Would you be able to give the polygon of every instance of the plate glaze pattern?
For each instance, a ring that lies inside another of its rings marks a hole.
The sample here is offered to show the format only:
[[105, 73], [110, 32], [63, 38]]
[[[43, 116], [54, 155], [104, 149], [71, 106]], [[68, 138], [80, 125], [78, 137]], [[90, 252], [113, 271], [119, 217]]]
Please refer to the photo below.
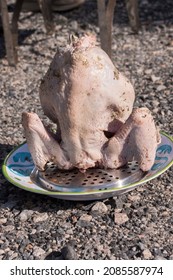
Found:
[[155, 178], [160, 175], [168, 169], [173, 163], [173, 139], [165, 133], [163, 131], [161, 134], [161, 142], [158, 146], [157, 150], [154, 164], [151, 169], [146, 173], [144, 178], [131, 184], [116, 188], [112, 188], [108, 190], [95, 190], [87, 192], [52, 192], [44, 189], [40, 187], [36, 184], [31, 181], [30, 176], [31, 173], [34, 168], [34, 164], [32, 160], [31, 154], [29, 153], [27, 143], [22, 144], [16, 148], [8, 155], [4, 161], [2, 169], [4, 175], [9, 182], [16, 186], [31, 192], [47, 195], [58, 198], [62, 199], [71, 200], [89, 200], [102, 199], [113, 196], [121, 194], [131, 190], [138, 186], [147, 182]]

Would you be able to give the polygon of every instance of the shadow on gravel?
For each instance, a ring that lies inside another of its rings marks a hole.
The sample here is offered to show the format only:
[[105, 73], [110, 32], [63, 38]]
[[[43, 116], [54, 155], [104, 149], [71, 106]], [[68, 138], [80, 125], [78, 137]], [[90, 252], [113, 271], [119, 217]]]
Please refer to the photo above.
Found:
[[[17, 187], [12, 184], [6, 179], [2, 173], [2, 169], [0, 169], [0, 208], [3, 209], [7, 208], [11, 210], [15, 209], [20, 211], [25, 210], [32, 210], [37, 211], [40, 213], [45, 212], [52, 213], [56, 212], [60, 210], [64, 210], [76, 208], [85, 210], [89, 209], [94, 205], [94, 201], [74, 201], [62, 200], [54, 198], [44, 195], [34, 193], [26, 191]], [[6, 157], [14, 148], [14, 146], [6, 144], [0, 144], [0, 163], [1, 167]]]
[[1, 144], [0, 142], [0, 164], [2, 164], [5, 158], [8, 154], [8, 153], [12, 151], [14, 147], [13, 145], [5, 144]]
[[[25, 29], [22, 30], [21, 28], [18, 33], [18, 45], [23, 45], [26, 38], [32, 35], [36, 30], [36, 29], [25, 30]], [[4, 58], [6, 54], [5, 51], [5, 43], [4, 39], [3, 32], [4, 31], [0, 30], [0, 59]]]

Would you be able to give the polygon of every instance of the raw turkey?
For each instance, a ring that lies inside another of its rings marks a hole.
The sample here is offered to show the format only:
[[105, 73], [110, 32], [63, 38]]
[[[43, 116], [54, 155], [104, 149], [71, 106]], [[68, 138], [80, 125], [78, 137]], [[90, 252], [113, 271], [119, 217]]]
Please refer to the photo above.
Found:
[[160, 141], [160, 137], [152, 116], [150, 112], [147, 108], [133, 108], [135, 96], [134, 88], [127, 78], [117, 70], [107, 54], [97, 45], [94, 37], [90, 35], [86, 35], [80, 38], [73, 38], [71, 43], [63, 49], [59, 49], [55, 55], [46, 74], [43, 79], [40, 86], [40, 101], [44, 112], [50, 120], [57, 124], [57, 130], [54, 134], [45, 127], [37, 114], [33, 113], [24, 112], [22, 116], [22, 121], [28, 146], [35, 164], [39, 170], [45, 170], [47, 161], [52, 161], [57, 165], [59, 169], [68, 169], [77, 168], [83, 171], [91, 167], [110, 168], [118, 168], [124, 165], [129, 161], [136, 160], [143, 171], [149, 170], [153, 166], [157, 146]]

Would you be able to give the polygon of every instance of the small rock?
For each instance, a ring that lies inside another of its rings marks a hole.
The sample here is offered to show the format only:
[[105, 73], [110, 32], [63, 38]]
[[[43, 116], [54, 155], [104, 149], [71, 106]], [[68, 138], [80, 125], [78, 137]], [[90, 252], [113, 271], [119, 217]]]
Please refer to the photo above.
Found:
[[169, 212], [165, 210], [165, 212], [164, 210], [161, 214], [162, 217], [168, 217], [170, 215]]
[[161, 91], [166, 89], [167, 88], [163, 85], [159, 85], [157, 88], [157, 91]]
[[101, 251], [99, 252], [103, 251], [103, 244], [96, 244], [95, 248], [99, 251]]
[[122, 210], [122, 208], [115, 208], [114, 213], [120, 213]]
[[155, 84], [155, 82], [160, 80], [160, 77], [154, 76], [156, 75], [151, 75], [151, 79]]
[[77, 222], [77, 218], [74, 214], [71, 218], [73, 224], [75, 224]]
[[169, 42], [170, 46], [173, 46], [173, 40], [172, 40]]
[[155, 114], [159, 112], [159, 107], [158, 109], [157, 107], [153, 109], [153, 113], [155, 113]]
[[139, 196], [141, 195], [128, 195], [128, 199], [133, 202], [139, 201], [141, 197]]
[[31, 251], [33, 249], [33, 245], [30, 243], [26, 245], [25, 250], [27, 251]]
[[103, 213], [103, 214], [108, 212], [108, 209], [106, 205], [102, 202], [97, 202], [91, 209], [92, 212], [97, 212], [101, 214]]
[[38, 231], [36, 229], [32, 229], [31, 232], [31, 234], [34, 234]]
[[138, 245], [139, 247], [142, 251], [145, 250], [145, 244], [141, 242], [139, 242]]
[[33, 251], [33, 256], [37, 258], [38, 257], [40, 257], [44, 255], [45, 253], [45, 251], [41, 248], [37, 246], [34, 246]]
[[33, 218], [33, 222], [36, 223], [42, 222], [47, 220], [48, 218], [48, 214], [46, 213], [39, 213], [38, 215]]
[[20, 221], [24, 222], [28, 220], [28, 218], [30, 218], [33, 213], [33, 211], [31, 210], [24, 210], [20, 213], [19, 217]]
[[92, 220], [92, 216], [87, 214], [83, 214], [79, 219], [81, 221], [85, 221], [90, 222]]
[[9, 248], [5, 248], [4, 251], [6, 253], [7, 253], [11, 250]]
[[154, 246], [153, 251], [154, 256], [158, 256], [162, 253], [161, 252], [160, 248], [156, 247], [155, 248]]
[[6, 225], [8, 226], [4, 226], [3, 229], [5, 232], [11, 232], [16, 228], [12, 225]]
[[144, 68], [141, 67], [137, 68], [137, 73], [141, 75], [142, 73], [143, 75], [143, 69]]
[[65, 246], [64, 249], [63, 247], [61, 251], [63, 259], [66, 260], [77, 260], [77, 256], [75, 251], [73, 247], [70, 245]]
[[115, 202], [116, 206], [116, 208], [121, 209], [123, 208], [124, 201], [123, 201], [122, 197], [118, 196], [120, 197], [115, 197], [113, 198]]
[[150, 206], [148, 208], [147, 206], [147, 211], [148, 213], [157, 214], [157, 210], [156, 207]]
[[169, 256], [169, 260], [173, 260], [173, 254]]
[[11, 250], [8, 251], [8, 256], [11, 256], [15, 253]]
[[[159, 105], [159, 102], [157, 100], [153, 100], [152, 103], [153, 106], [156, 107], [160, 106]], [[157, 108], [157, 109], [158, 109], [159, 108]]]
[[123, 224], [129, 220], [129, 219], [126, 213], [117, 213], [116, 211], [114, 218], [114, 222], [118, 225], [119, 225]]
[[13, 252], [11, 255], [11, 256], [12, 257], [8, 258], [12, 260], [17, 258], [18, 257], [18, 253], [17, 252]]
[[1, 225], [6, 223], [7, 222], [7, 218], [2, 218], [1, 217], [0, 222]]
[[146, 249], [143, 251], [143, 255], [144, 259], [151, 259], [152, 258], [152, 254], [149, 249]]
[[78, 22], [76, 20], [72, 20], [74, 21], [71, 21], [71, 26], [73, 30], [77, 30], [78, 28]]
[[90, 221], [92, 220], [92, 216], [87, 214], [83, 214], [79, 219], [77, 223], [79, 226], [84, 227], [90, 225]]
[[151, 74], [153, 70], [151, 69], [147, 69], [146, 71], [145, 69], [145, 74], [150, 75]]
[[63, 210], [58, 210], [57, 213], [58, 216], [63, 216], [64, 212]]

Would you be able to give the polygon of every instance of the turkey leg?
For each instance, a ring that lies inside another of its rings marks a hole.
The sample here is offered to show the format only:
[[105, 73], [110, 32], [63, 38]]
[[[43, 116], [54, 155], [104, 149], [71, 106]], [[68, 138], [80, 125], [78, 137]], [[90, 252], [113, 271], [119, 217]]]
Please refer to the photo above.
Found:
[[152, 166], [154, 162], [155, 158], [156, 148], [160, 141], [160, 136], [156, 127], [152, 116], [150, 112], [147, 108], [138, 108], [134, 109], [132, 113], [125, 123], [111, 139], [107, 143], [104, 148], [103, 153], [103, 165], [108, 168], [117, 168], [126, 164], [130, 161], [135, 160], [137, 161], [141, 170], [145, 171], [149, 170]]
[[54, 138], [52, 134], [48, 132], [42, 123], [37, 114], [33, 113], [28, 113], [24, 112], [22, 115], [22, 122], [24, 129], [27, 142], [29, 150], [31, 154], [35, 165], [38, 169], [43, 171], [45, 169], [47, 161], [52, 161], [61, 169], [67, 169], [71, 168], [71, 165], [69, 161], [68, 161], [64, 152], [61, 148], [59, 144]]

